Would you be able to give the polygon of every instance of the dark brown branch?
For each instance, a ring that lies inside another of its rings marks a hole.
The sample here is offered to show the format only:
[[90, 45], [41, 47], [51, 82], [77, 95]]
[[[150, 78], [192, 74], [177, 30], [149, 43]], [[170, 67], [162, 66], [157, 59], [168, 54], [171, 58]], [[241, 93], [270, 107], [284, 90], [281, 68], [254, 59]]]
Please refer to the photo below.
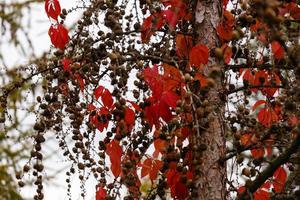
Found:
[[243, 200], [247, 199], [248, 195], [248, 193], [253, 193], [263, 185], [266, 180], [274, 174], [274, 173], [279, 167], [287, 162], [289, 162], [288, 161], [292, 154], [296, 153], [300, 145], [300, 135], [299, 132], [296, 138], [290, 146], [291, 147], [287, 148], [285, 152], [271, 162], [269, 166], [261, 173], [259, 174], [255, 180], [251, 183], [249, 187], [247, 187], [247, 190], [239, 195], [237, 199], [239, 200]]
[[227, 94], [228, 95], [244, 90], [249, 89], [256, 89], [271, 88], [284, 88], [284, 86], [282, 85], [248, 85], [250, 86], [245, 86], [238, 88], [237, 88], [233, 90], [228, 91]]
[[278, 194], [269, 198], [271, 199], [269, 200], [295, 200], [299, 199], [296, 195], [284, 194]]
[[169, 64], [170, 65], [177, 66], [178, 64], [175, 59], [171, 59], [171, 58], [168, 59], [160, 57], [161, 56], [150, 55], [134, 54], [135, 55], [129, 54], [127, 55], [131, 56], [124, 59], [126, 61], [130, 61], [145, 60], [149, 60], [147, 61], [153, 60], [157, 60], [163, 63]]
[[[3, 92], [2, 96], [0, 96], [0, 98], [7, 97], [10, 93], [14, 91], [20, 87], [26, 82], [30, 80], [34, 77], [41, 74], [59, 67], [60, 66], [53, 66], [55, 67], [44, 68], [46, 69], [39, 70], [33, 73], [29, 76], [25, 78], [21, 78], [19, 81], [11, 83], [11, 85], [9, 85], [9, 84], [2, 87], [1, 89]], [[40, 61], [42, 58], [41, 59], [37, 59], [35, 63]]]
[[232, 69], [231, 70], [248, 69], [278, 69], [289, 70], [293, 69], [293, 67], [279, 64], [271, 65], [273, 64], [254, 64], [250, 65], [245, 63], [246, 64], [229, 65], [224, 65], [227, 70], [228, 70]]
[[287, 22], [300, 23], [300, 20], [298, 19], [286, 19], [285, 21]]

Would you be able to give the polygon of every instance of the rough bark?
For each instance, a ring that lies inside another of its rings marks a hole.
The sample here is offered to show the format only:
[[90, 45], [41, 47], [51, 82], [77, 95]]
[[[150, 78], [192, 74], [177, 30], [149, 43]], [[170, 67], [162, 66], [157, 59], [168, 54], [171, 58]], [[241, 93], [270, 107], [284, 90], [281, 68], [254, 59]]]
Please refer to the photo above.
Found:
[[[198, 141], [207, 145], [207, 149], [203, 154], [203, 161], [200, 168], [201, 174], [198, 183], [198, 200], [222, 200], [226, 199], [226, 182], [225, 184], [226, 172], [225, 165], [218, 162], [218, 161], [225, 153], [225, 146], [224, 125], [223, 127], [224, 119], [223, 120], [224, 112], [224, 106], [217, 91], [222, 87], [221, 77], [215, 80], [216, 86], [209, 93], [208, 98], [210, 103], [213, 107], [213, 112], [204, 119], [198, 119], [201, 120], [207, 120], [209, 124], [209, 128], [204, 131], [200, 130], [200, 134]], [[219, 40], [216, 31], [216, 27], [221, 17], [221, 0], [198, 0], [195, 14], [196, 28], [198, 34], [197, 43], [205, 45], [212, 51], [215, 47], [218, 46]], [[208, 66], [204, 69], [204, 73], [208, 75], [212, 66], [222, 66], [211, 56]]]

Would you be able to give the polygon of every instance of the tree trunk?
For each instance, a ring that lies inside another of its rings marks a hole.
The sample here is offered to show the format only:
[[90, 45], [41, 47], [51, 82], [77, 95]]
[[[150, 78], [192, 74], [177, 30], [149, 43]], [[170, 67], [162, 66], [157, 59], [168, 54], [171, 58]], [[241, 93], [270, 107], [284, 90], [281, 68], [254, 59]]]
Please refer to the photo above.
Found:
[[[196, 140], [202, 143], [200, 144], [206, 144], [207, 150], [203, 152], [202, 159], [202, 163], [200, 167], [200, 175], [198, 183], [198, 200], [222, 200], [226, 199], [226, 185], [225, 181], [226, 175], [226, 170], [225, 165], [220, 164], [218, 161], [225, 153], [225, 145], [224, 114], [224, 104], [222, 102], [218, 93], [222, 86], [220, 78], [215, 79], [215, 87], [211, 89], [208, 95], [208, 100], [213, 109], [211, 113], [203, 119], [199, 119], [199, 123], [202, 124], [208, 122], [209, 128], [204, 131], [200, 129], [200, 137]], [[216, 26], [220, 21], [222, 9], [221, 0], [198, 0], [195, 15], [196, 26], [195, 27], [198, 34], [197, 43], [205, 45], [212, 51], [214, 51], [215, 47], [220, 43], [216, 31]], [[204, 70], [205, 75], [209, 75], [211, 67], [216, 66], [221, 68], [221, 64], [216, 61], [212, 55], [209, 62], [209, 63]]]

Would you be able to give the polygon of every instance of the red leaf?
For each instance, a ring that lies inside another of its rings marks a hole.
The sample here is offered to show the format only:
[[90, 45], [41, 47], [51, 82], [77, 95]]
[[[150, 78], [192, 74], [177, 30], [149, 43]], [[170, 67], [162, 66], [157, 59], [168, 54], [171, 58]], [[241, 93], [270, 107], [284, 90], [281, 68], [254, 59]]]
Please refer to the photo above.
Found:
[[163, 71], [164, 69], [163, 78], [163, 91], [174, 91], [174, 89], [180, 87], [182, 83], [182, 76], [180, 71], [175, 67], [167, 64], [163, 64]]
[[158, 104], [154, 104], [156, 105], [146, 107], [145, 110], [145, 116], [148, 122], [151, 126], [151, 128], [154, 124], [157, 127], [159, 127], [159, 109]]
[[186, 127], [181, 127], [183, 128], [179, 129], [180, 133], [180, 137], [179, 135], [180, 139], [184, 140], [185, 139], [189, 136], [191, 131], [189, 127], [185, 126]]
[[226, 10], [223, 12], [223, 22], [227, 24], [228, 26], [233, 27], [235, 23], [235, 19], [234, 16], [230, 11]]
[[69, 59], [67, 58], [63, 58], [61, 62], [63, 66], [63, 70], [66, 71], [68, 71], [74, 80], [76, 80], [80, 88], [81, 92], [84, 92], [84, 87], [85, 85], [84, 80], [82, 76], [80, 74], [76, 73], [75, 72], [74, 76], [70, 68], [70, 64], [73, 62]]
[[144, 20], [142, 25], [141, 28], [141, 38], [143, 43], [148, 43], [150, 39], [150, 38], [154, 33], [157, 30], [161, 29], [164, 24], [163, 17], [161, 13], [153, 13], [155, 14], [151, 15]]
[[58, 0], [45, 0], [45, 10], [47, 15], [52, 18], [56, 20], [57, 21], [58, 19], [59, 14], [60, 16], [61, 10], [60, 4]]
[[256, 18], [256, 23], [250, 26], [250, 30], [253, 32], [257, 32], [257, 39], [266, 44], [267, 42], [267, 38], [266, 40], [267, 36], [266, 34], [268, 31], [268, 26], [264, 23], [263, 23], [257, 19]]
[[106, 198], [107, 193], [105, 189], [103, 187], [97, 186], [96, 196], [96, 200], [105, 200]]
[[138, 104], [135, 103], [135, 102], [128, 100], [126, 101], [129, 102], [135, 110], [140, 112], [141, 111], [142, 111]]
[[162, 101], [157, 105], [159, 105], [158, 107], [159, 111], [159, 115], [164, 121], [168, 123], [173, 117], [172, 113], [168, 105], [168, 104], [163, 101]]
[[182, 34], [177, 34], [176, 39], [176, 51], [178, 56], [181, 57], [188, 58], [191, 48], [192, 50], [193, 45], [193, 41], [191, 36], [187, 36]]
[[[90, 115], [90, 122], [101, 132], [106, 128], [108, 127], [109, 122], [108, 120], [104, 121], [100, 120], [99, 122], [99, 119], [102, 119], [102, 116], [105, 116], [110, 113], [109, 112], [106, 107], [101, 107], [97, 113], [98, 114], [92, 115], [94, 116]], [[88, 109], [90, 109], [94, 110], [96, 106], [92, 105], [88, 107], [90, 108]]]
[[[281, 82], [280, 77], [274, 72], [275, 73], [269, 72], [270, 73], [269, 76], [269, 80], [266, 82], [270, 85], [274, 83], [276, 83], [276, 86], [279, 86]], [[273, 94], [277, 93], [275, 92], [279, 90], [279, 88], [274, 87], [276, 88], [263, 88], [263, 90], [266, 94], [267, 97], [271, 97], [275, 95]]]
[[171, 0], [161, 0], [161, 1], [164, 6], [165, 7], [172, 6], [173, 5], [175, 1]]
[[187, 186], [180, 181], [176, 183], [175, 186], [171, 187], [171, 196], [176, 199], [179, 200], [185, 200], [188, 196], [189, 192]]
[[63, 95], [67, 96], [69, 92], [68, 84], [64, 82], [59, 82], [58, 85], [60, 91]]
[[95, 89], [94, 94], [95, 98], [98, 99], [100, 98], [98, 97], [101, 97], [105, 88], [103, 86], [99, 86]]
[[71, 61], [70, 59], [65, 58], [61, 61], [62, 63], [64, 72], [65, 71], [70, 71], [70, 67]]
[[297, 116], [293, 115], [288, 118], [288, 122], [289, 126], [295, 127], [293, 126], [296, 126], [299, 122], [299, 118], [298, 120]]
[[175, 186], [175, 185], [180, 179], [180, 175], [178, 171], [177, 173], [177, 171], [173, 169], [169, 169], [165, 174], [166, 174], [167, 182], [168, 186], [171, 187]]
[[97, 108], [92, 104], [88, 104], [88, 106], [87, 110], [90, 111], [95, 110]]
[[125, 116], [124, 118], [126, 123], [130, 125], [133, 125], [135, 121], [135, 114], [133, 110], [127, 107], [125, 109]]
[[[186, 7], [187, 7], [183, 0], [161, 0], [165, 7], [169, 7], [169, 10], [173, 12], [173, 15], [177, 18], [177, 22], [180, 19], [184, 18], [186, 20], [190, 20], [190, 17], [192, 17], [188, 14], [191, 14], [186, 12]], [[175, 23], [175, 25], [174, 28], [176, 25]], [[170, 20], [171, 22], [171, 19]]]
[[148, 175], [151, 169], [152, 165], [152, 160], [151, 158], [147, 158], [143, 163], [142, 165], [141, 174], [141, 178], [142, 178]]
[[252, 83], [254, 79], [254, 77], [249, 69], [245, 69], [247, 70], [240, 70], [241, 76], [244, 80], [246, 80], [250, 83]]
[[84, 80], [81, 76], [81, 74], [80, 76], [77, 72], [75, 75], [74, 73], [74, 77], [77, 82], [78, 82], [81, 92], [84, 92]]
[[153, 31], [151, 30], [152, 28], [152, 18], [153, 18], [151, 14], [150, 16], [146, 18], [143, 22], [141, 29], [141, 38], [143, 43], [148, 43], [150, 39], [151, 35], [152, 37]]
[[[276, 86], [279, 86], [281, 82], [280, 77], [274, 71], [266, 70], [254, 70], [250, 71], [249, 69], [245, 70], [240, 70], [242, 75], [242, 77], [243, 79], [248, 81], [250, 84], [259, 86], [270, 85], [274, 84], [274, 82]], [[256, 88], [252, 88], [251, 91], [256, 92], [260, 90], [264, 95], [268, 97], [272, 97], [276, 92], [280, 88], [274, 87], [275, 88], [269, 87], [263, 87], [259, 89]]]
[[111, 108], [112, 108], [113, 103], [113, 99], [111, 94], [109, 90], [107, 89], [105, 89], [102, 96], [101, 95], [101, 99], [104, 105], [105, 106], [110, 109]]
[[165, 140], [159, 139], [157, 139], [153, 142], [154, 144], [155, 149], [161, 153], [164, 153], [166, 150], [167, 146], [167, 142]]
[[223, 44], [221, 48], [223, 52], [223, 56], [224, 62], [225, 64], [229, 64], [230, 61], [232, 56], [232, 51], [231, 47], [226, 44]]
[[259, 112], [257, 116], [259, 122], [264, 125], [267, 126], [269, 126], [271, 122], [271, 118], [270, 113], [268, 108], [262, 108]]
[[[271, 185], [269, 181], [266, 181], [254, 194], [254, 200], [269, 200], [269, 196], [270, 196], [269, 192], [266, 190], [269, 190]], [[240, 194], [246, 192], [246, 187], [244, 186], [237, 188], [237, 192]]]
[[168, 106], [172, 108], [176, 108], [176, 103], [179, 98], [179, 96], [173, 92], [169, 91], [165, 92], [164, 92], [161, 98], [161, 101], [164, 101]]
[[262, 108], [259, 112], [257, 116], [259, 122], [265, 126], [269, 126], [268, 127], [273, 123], [278, 121], [279, 119], [279, 118], [275, 111], [271, 109], [267, 108]]
[[274, 176], [273, 182], [273, 186], [276, 193], [280, 193], [282, 190], [287, 179], [287, 174], [284, 168], [283, 167], [279, 167], [275, 172], [273, 176]]
[[234, 22], [234, 18], [232, 14], [229, 11], [225, 10], [224, 9], [223, 17], [223, 21], [219, 24], [217, 26], [216, 30], [218, 35], [222, 40], [229, 41], [232, 39], [232, 34]]
[[149, 176], [152, 181], [156, 179], [159, 171], [161, 168], [163, 164], [162, 161], [158, 160], [155, 160], [151, 158], [147, 158], [144, 162], [142, 166], [141, 175], [142, 178], [147, 175], [149, 175]]
[[230, 0], [222, 0], [222, 5], [223, 9], [226, 9], [227, 5], [229, 1]]
[[193, 66], [193, 65], [200, 68], [201, 64], [206, 64], [208, 63], [209, 53], [209, 49], [204, 45], [197, 45], [193, 47], [190, 53], [190, 65]]
[[257, 32], [259, 30], [264, 28], [265, 24], [264, 25], [261, 21], [260, 22], [257, 18], [255, 24], [253, 24], [250, 26], [250, 30], [253, 32]]
[[252, 148], [251, 153], [254, 158], [260, 158], [264, 156], [265, 152], [264, 148], [255, 148], [257, 149], [253, 149]]
[[222, 39], [226, 41], [230, 41], [232, 37], [232, 33], [233, 29], [231, 27], [227, 26], [222, 23], [220, 24], [218, 24], [216, 29], [218, 36]]
[[203, 75], [199, 73], [196, 73], [194, 79], [194, 80], [198, 80], [200, 83], [200, 87], [202, 88], [207, 86], [207, 78]]
[[176, 26], [178, 22], [179, 18], [178, 14], [173, 11], [169, 9], [167, 10], [163, 10], [162, 13], [164, 14], [166, 21], [169, 25], [172, 28], [170, 29], [175, 29]]
[[50, 36], [51, 42], [56, 48], [64, 49], [67, 44], [69, 40], [68, 31], [62, 24], [58, 24], [57, 26], [51, 25], [48, 32], [49, 36]]
[[163, 162], [159, 160], [153, 160], [152, 165], [152, 166], [149, 176], [150, 174], [150, 179], [152, 180], [156, 180], [159, 170], [162, 168], [163, 164]]
[[[157, 100], [153, 98], [149, 98], [149, 102], [150, 101], [152, 105], [145, 108], [145, 116], [151, 127], [154, 125], [157, 127], [155, 128], [159, 128], [160, 124], [159, 122], [160, 116], [165, 122], [169, 122], [173, 117], [172, 113], [167, 103], [166, 102], [159, 99]], [[171, 103], [172, 105], [172, 102]]]
[[[267, 189], [268, 190], [270, 187], [270, 182], [268, 181], [264, 183], [263, 186], [254, 193], [254, 200], [269, 200], [269, 192], [265, 190], [263, 189]], [[246, 188], [245, 186], [241, 186], [243, 187], [238, 188], [237, 192], [239, 193], [243, 193], [246, 192]]]
[[279, 42], [275, 41], [274, 40], [271, 44], [272, 51], [276, 60], [277, 58], [278, 60], [283, 58], [284, 56], [284, 50], [282, 46], [281, 46]]
[[244, 186], [240, 187], [237, 189], [238, 194], [239, 193], [242, 193], [246, 191], [246, 187]]
[[163, 91], [163, 87], [164, 85], [162, 83], [162, 78], [160, 74], [158, 72], [158, 67], [156, 64], [153, 68], [148, 67], [144, 70], [143, 71], [143, 75], [144, 79], [151, 90], [154, 98], [155, 100], [159, 100], [160, 97]]
[[261, 189], [257, 190], [254, 194], [254, 200], [269, 200], [269, 193], [270, 192]]
[[111, 163], [111, 168], [112, 172], [115, 177], [119, 176], [119, 175], [121, 172], [121, 164], [122, 148], [119, 144], [119, 142], [115, 140], [112, 140], [111, 142], [106, 145], [106, 153], [109, 155]]
[[111, 109], [113, 104], [113, 99], [111, 94], [109, 90], [102, 86], [99, 86], [95, 89], [94, 94], [95, 98], [98, 99], [99, 99], [100, 96], [103, 103], [103, 105], [109, 109]]
[[156, 64], [153, 68], [147, 67], [142, 73], [145, 81], [151, 90], [152, 92], [152, 97], [148, 98], [148, 100], [151, 105], [145, 108], [145, 116], [151, 126], [151, 128], [154, 124], [157, 128], [161, 125], [159, 119], [162, 118], [165, 122], [169, 122], [173, 117], [172, 112], [170, 108], [176, 108], [176, 103], [179, 98], [177, 94], [173, 92], [175, 88], [178, 89], [182, 89], [183, 85], [182, 81], [182, 77], [178, 69], [170, 65], [164, 64], [163, 67], [163, 74], [159, 72], [159, 68]]
[[290, 13], [290, 16], [294, 18], [295, 20], [299, 20], [300, 18], [300, 8], [297, 3], [293, 2], [289, 2], [291, 3], [287, 3], [285, 7], [286, 8], [281, 11], [284, 11], [280, 14], [283, 16], [287, 13]]
[[[268, 80], [268, 75], [266, 71], [262, 70], [259, 70], [255, 72], [254, 79], [254, 83], [252, 84], [256, 85], [259, 85], [266, 84]], [[265, 82], [261, 82], [261, 79], [265, 80], [263, 81]]]
[[180, 87], [182, 84], [182, 76], [177, 68], [174, 67], [166, 64], [163, 64], [163, 74], [159, 73], [159, 69], [158, 64], [151, 68], [149, 67], [145, 68], [142, 73], [145, 81], [150, 88], [152, 92], [152, 95], [154, 102], [160, 101], [160, 99], [163, 93], [167, 91], [174, 91], [174, 89]]
[[177, 171], [173, 169], [169, 169], [166, 173], [167, 183], [170, 188], [171, 192], [171, 196], [176, 199], [181, 200], [185, 200], [188, 195], [188, 189], [185, 184], [183, 184], [180, 180], [180, 178], [181, 174]]
[[296, 20], [300, 20], [300, 10], [299, 6], [295, 3], [293, 3], [294, 7], [293, 5], [291, 9], [290, 8], [290, 13], [292, 17]]
[[266, 190], [270, 189], [271, 185], [269, 180], [265, 182], [261, 187], [263, 189], [268, 189]]
[[240, 139], [241, 144], [245, 146], [247, 146], [251, 144], [252, 143], [251, 139], [253, 136], [253, 134], [243, 134]]
[[258, 109], [257, 108], [257, 107], [263, 104], [266, 104], [266, 101], [264, 100], [259, 100], [253, 105], [252, 110]]

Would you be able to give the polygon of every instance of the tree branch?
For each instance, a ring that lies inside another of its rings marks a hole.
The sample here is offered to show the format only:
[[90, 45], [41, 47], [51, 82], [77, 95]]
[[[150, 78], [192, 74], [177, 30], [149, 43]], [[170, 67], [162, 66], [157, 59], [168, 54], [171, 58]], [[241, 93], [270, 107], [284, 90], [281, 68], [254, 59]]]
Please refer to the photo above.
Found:
[[296, 153], [300, 145], [300, 133], [298, 133], [297, 137], [286, 151], [270, 163], [270, 164], [263, 172], [258, 175], [256, 179], [252, 182], [245, 192], [241, 193], [238, 197], [237, 199], [240, 200], [246, 200], [248, 196], [248, 192], [253, 193], [263, 185], [266, 180], [274, 174], [274, 173], [280, 166], [288, 161], [292, 154]]
[[250, 86], [245, 86], [238, 88], [235, 89], [227, 92], [227, 96], [228, 95], [244, 90], [249, 89], [256, 89], [271, 88], [284, 88], [284, 86], [282, 85], [248, 85]]
[[289, 70], [294, 69], [294, 67], [282, 65], [283, 64], [274, 64], [276, 65], [268, 64], [254, 64], [250, 65], [246, 63], [244, 64], [228, 65], [224, 65], [227, 70], [231, 69], [231, 70], [248, 69], [280, 69]]

